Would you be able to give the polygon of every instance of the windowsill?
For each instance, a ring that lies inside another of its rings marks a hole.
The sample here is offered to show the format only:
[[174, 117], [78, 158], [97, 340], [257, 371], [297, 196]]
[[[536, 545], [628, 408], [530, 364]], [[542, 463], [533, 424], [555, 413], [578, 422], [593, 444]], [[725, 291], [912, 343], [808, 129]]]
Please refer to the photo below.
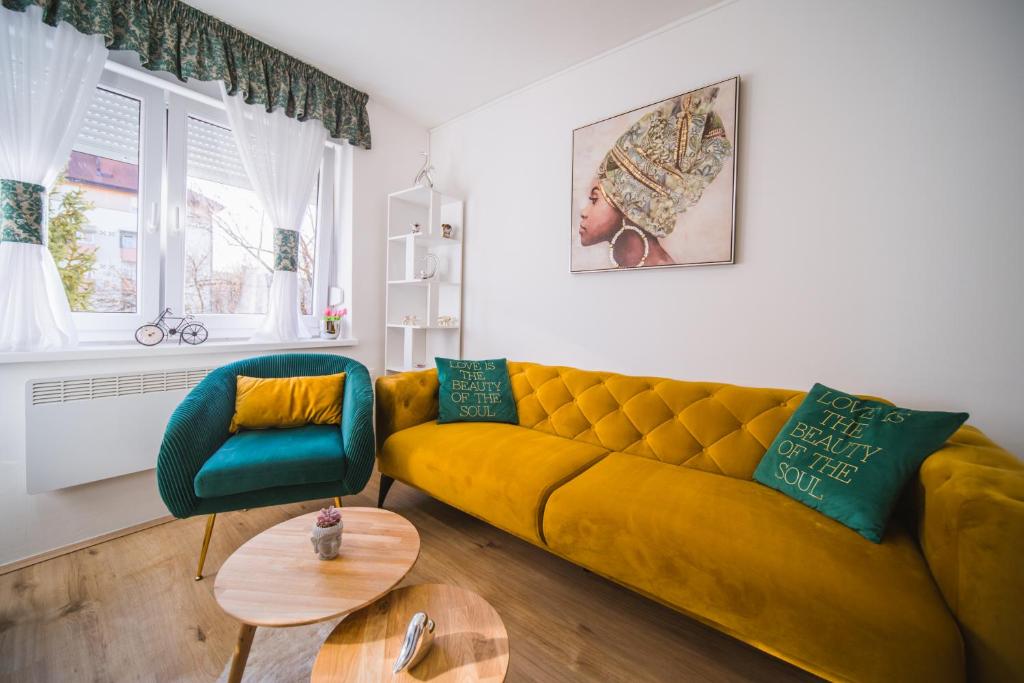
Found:
[[118, 344], [84, 343], [70, 349], [46, 351], [0, 352], [0, 365], [6, 364], [129, 358], [139, 358], [264, 351], [311, 350], [328, 348], [356, 346], [359, 340], [353, 338], [327, 340], [312, 338], [289, 342], [263, 342], [244, 340], [209, 341], [197, 346], [192, 346], [171, 342], [152, 347], [147, 347], [132, 343]]

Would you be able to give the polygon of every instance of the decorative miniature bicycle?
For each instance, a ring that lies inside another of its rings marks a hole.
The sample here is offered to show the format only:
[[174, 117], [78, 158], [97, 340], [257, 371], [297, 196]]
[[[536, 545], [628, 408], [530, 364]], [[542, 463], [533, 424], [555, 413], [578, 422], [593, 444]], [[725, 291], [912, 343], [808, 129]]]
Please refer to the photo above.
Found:
[[[208, 339], [208, 329], [201, 323], [195, 320], [193, 315], [173, 316], [172, 310], [168, 307], [162, 311], [155, 321], [140, 326], [135, 333], [135, 338], [138, 343], [147, 346], [154, 346], [162, 342], [168, 336], [178, 336], [179, 345], [182, 341], [191, 345], [199, 345]], [[170, 326], [169, 321], [178, 321], [174, 326]]]

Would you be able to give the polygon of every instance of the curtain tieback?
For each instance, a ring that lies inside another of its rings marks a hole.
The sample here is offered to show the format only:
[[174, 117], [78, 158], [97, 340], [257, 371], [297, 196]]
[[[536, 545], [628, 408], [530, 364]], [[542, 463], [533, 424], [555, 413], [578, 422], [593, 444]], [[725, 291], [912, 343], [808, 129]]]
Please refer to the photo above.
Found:
[[43, 198], [46, 188], [38, 184], [7, 179], [0, 179], [0, 241], [42, 245], [43, 209]]
[[297, 271], [298, 251], [298, 232], [294, 230], [282, 228], [275, 228], [274, 237], [274, 271], [286, 271], [293, 272]]

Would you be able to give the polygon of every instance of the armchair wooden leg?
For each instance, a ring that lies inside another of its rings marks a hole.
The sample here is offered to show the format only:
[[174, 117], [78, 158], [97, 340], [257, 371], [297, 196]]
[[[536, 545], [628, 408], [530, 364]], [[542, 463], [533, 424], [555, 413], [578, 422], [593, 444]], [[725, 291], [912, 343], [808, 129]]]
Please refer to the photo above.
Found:
[[338, 508], [342, 508], [342, 504], [341, 497], [337, 496], [336, 496], [334, 498], [334, 507]]
[[394, 479], [388, 476], [382, 474], [380, 478], [378, 501], [378, 508], [383, 508], [384, 503], [388, 493], [394, 481]]
[[216, 515], [215, 513], [209, 515], [207, 521], [205, 529], [205, 533], [198, 564], [196, 575], [194, 579], [199, 582], [203, 577], [203, 570], [207, 553], [211, 538]]

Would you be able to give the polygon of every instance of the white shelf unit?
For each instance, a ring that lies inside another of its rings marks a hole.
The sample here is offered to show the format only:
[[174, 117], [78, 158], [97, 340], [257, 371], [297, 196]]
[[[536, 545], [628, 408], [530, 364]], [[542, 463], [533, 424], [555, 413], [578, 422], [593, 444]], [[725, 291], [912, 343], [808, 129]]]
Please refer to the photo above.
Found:
[[[462, 358], [462, 312], [463, 200], [425, 187], [416, 187], [389, 194], [388, 202], [386, 293], [385, 371], [391, 373], [434, 368], [434, 357]], [[429, 253], [438, 259], [437, 274], [432, 278], [424, 280], [418, 277], [418, 270], [424, 267], [423, 258]], [[453, 315], [455, 323], [450, 326], [438, 325], [438, 316]], [[452, 235], [449, 239], [442, 236], [442, 224], [452, 225]], [[405, 316], [416, 316], [416, 324], [405, 324]], [[421, 227], [418, 233], [411, 231], [417, 222]]]

